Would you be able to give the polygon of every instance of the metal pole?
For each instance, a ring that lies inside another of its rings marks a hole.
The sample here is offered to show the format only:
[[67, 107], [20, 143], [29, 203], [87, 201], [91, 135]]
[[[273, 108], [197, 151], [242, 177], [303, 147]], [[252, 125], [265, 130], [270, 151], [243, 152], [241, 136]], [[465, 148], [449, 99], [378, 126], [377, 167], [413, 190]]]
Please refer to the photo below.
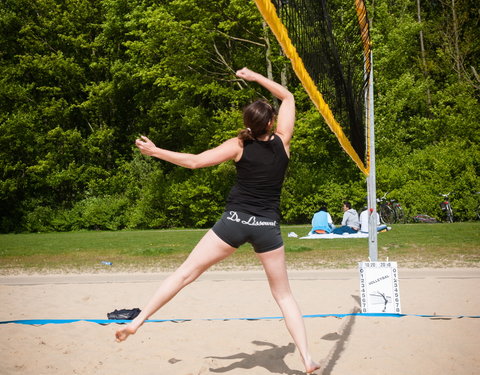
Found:
[[377, 226], [377, 216], [378, 218], [376, 199], [376, 185], [375, 142], [374, 119], [374, 101], [373, 97], [374, 92], [373, 87], [373, 54], [370, 50], [370, 63], [371, 61], [368, 90], [368, 100], [367, 111], [370, 153], [370, 163], [369, 174], [367, 178], [368, 205], [369, 219], [369, 259], [374, 262], [378, 260]]

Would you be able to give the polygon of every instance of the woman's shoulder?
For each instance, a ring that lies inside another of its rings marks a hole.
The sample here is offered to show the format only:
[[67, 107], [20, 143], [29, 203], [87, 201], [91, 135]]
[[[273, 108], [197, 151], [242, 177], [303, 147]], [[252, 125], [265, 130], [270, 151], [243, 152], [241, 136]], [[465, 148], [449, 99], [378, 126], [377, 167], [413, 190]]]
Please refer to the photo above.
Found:
[[244, 141], [237, 137], [234, 137], [227, 140], [222, 144], [223, 146], [228, 148], [229, 149], [234, 153], [234, 157], [232, 159], [236, 162], [238, 162], [241, 158], [243, 153], [244, 145]]
[[278, 147], [283, 149], [287, 158], [289, 158], [290, 157], [289, 146], [290, 145], [288, 141], [287, 143], [281, 135], [277, 133], [275, 133], [273, 134], [272, 143], [273, 141], [277, 148]]
[[282, 144], [283, 146], [284, 142], [283, 139], [281, 135], [277, 133], [273, 133], [270, 139], [270, 142], [276, 143], [278, 144]]

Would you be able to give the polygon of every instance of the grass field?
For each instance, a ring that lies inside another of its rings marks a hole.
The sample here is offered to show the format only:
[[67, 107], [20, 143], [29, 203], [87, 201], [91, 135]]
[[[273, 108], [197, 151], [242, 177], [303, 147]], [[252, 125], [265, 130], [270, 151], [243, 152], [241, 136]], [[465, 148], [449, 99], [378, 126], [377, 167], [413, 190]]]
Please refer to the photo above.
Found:
[[[172, 269], [182, 262], [196, 243], [207, 230], [194, 229], [174, 230], [124, 231], [110, 232], [81, 232], [25, 234], [8, 234], [0, 235], [0, 274], [26, 273], [84, 272], [164, 271]], [[480, 267], [480, 222], [467, 223], [439, 224], [405, 224], [393, 225], [391, 231], [378, 234], [378, 248], [379, 260], [387, 260], [396, 261], [404, 267]], [[307, 224], [303, 226], [283, 226], [282, 230], [286, 247], [289, 269], [356, 268], [357, 262], [368, 260], [368, 239], [343, 239], [303, 240], [286, 236], [290, 232], [294, 232], [300, 236], [306, 235], [310, 228]], [[214, 267], [214, 269], [250, 269], [260, 266], [249, 245], [244, 245], [231, 257]], [[102, 261], [112, 262], [111, 266], [102, 265]]]

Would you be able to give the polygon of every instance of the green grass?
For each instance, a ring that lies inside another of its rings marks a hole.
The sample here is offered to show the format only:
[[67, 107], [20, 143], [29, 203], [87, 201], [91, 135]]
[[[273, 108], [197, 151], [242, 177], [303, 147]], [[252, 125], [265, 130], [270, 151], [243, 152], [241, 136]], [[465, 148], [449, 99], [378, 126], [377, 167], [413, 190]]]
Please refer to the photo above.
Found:
[[[207, 230], [150, 230], [145, 231], [89, 232], [22, 234], [10, 234], [0, 235], [0, 275], [21, 272], [103, 272], [169, 270], [179, 265]], [[387, 260], [396, 261], [404, 267], [480, 267], [480, 222], [468, 223], [440, 224], [409, 224], [393, 225], [393, 230], [378, 234], [378, 248], [379, 260]], [[357, 262], [368, 260], [368, 239], [303, 240], [286, 236], [290, 231], [302, 236], [306, 235], [311, 227], [305, 226], [284, 226], [282, 230], [285, 242], [289, 267], [298, 269], [339, 268], [348, 268], [355, 267]], [[258, 267], [259, 263], [249, 245], [244, 245], [234, 255], [215, 267], [217, 269], [242, 269]], [[103, 266], [100, 261], [111, 261], [113, 266]]]

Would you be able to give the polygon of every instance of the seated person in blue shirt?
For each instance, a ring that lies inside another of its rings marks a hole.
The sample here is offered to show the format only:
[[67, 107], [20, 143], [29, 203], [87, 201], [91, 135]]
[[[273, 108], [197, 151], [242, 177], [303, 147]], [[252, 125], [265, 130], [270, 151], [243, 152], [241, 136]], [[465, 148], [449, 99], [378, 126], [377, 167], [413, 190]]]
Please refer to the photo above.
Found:
[[342, 234], [346, 233], [353, 234], [358, 232], [360, 228], [359, 216], [356, 210], [351, 208], [351, 203], [346, 200], [343, 204], [344, 215], [342, 221], [342, 226], [334, 229], [332, 233], [337, 234]]
[[326, 206], [322, 206], [319, 211], [315, 213], [312, 219], [312, 229], [309, 234], [320, 234], [331, 233], [335, 227], [332, 220], [331, 216], [328, 212]]

